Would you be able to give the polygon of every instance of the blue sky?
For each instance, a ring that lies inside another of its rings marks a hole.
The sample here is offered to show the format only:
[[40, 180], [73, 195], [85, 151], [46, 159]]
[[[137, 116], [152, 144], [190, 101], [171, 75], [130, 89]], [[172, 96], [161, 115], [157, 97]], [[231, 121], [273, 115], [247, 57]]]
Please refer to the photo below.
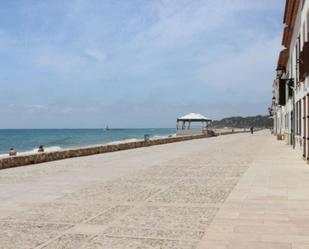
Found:
[[176, 118], [189, 112], [198, 112], [215, 119], [235, 115], [246, 115], [267, 114], [267, 108], [271, 101], [271, 86], [282, 37], [284, 0], [99, 0], [54, 0], [50, 1], [28, 0], [0, 0], [0, 128], [66, 128], [103, 127], [107, 124], [112, 127], [174, 127]]

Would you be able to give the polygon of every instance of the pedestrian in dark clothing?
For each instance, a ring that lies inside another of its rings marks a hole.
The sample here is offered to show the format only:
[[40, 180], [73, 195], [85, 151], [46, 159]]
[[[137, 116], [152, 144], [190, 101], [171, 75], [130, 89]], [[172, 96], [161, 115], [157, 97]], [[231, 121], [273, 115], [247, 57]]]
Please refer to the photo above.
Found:
[[252, 135], [254, 131], [254, 127], [250, 127], [250, 131]]

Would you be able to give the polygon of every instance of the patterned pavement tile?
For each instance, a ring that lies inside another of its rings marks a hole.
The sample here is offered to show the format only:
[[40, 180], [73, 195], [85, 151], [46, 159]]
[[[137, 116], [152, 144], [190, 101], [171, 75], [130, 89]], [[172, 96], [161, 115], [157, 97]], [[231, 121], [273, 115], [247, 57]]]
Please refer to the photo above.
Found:
[[108, 236], [124, 237], [141, 238], [165, 239], [174, 240], [194, 240], [198, 241], [201, 240], [204, 234], [204, 231], [181, 230], [171, 229], [169, 230], [165, 228], [164, 230], [149, 229], [141, 228], [127, 227], [129, 228], [123, 227], [109, 227], [104, 233]]
[[186, 203], [223, 203], [229, 194], [237, 183], [237, 180], [233, 179], [221, 179], [223, 180], [209, 178], [205, 179], [185, 179], [181, 181], [164, 191], [153, 197], [149, 199], [149, 202]]
[[[134, 176], [131, 176], [126, 179], [126, 182], [129, 183], [133, 183], [141, 185], [146, 185], [155, 187], [160, 186], [160, 187], [170, 185], [174, 178], [170, 177], [169, 178], [166, 174], [164, 178], [160, 177], [156, 177], [152, 175], [145, 175], [147, 176], [138, 173]], [[166, 169], [166, 166], [165, 167]]]
[[141, 184], [123, 179], [111, 181], [107, 183], [101, 184], [97, 184], [95, 185], [74, 193], [68, 194], [61, 198], [63, 200], [74, 202], [102, 202], [120, 201], [124, 202], [143, 201], [162, 189], [158, 185], [158, 187], [146, 184]]
[[50, 224], [31, 223], [19, 222], [8, 222], [0, 221], [0, 227], [1, 231], [0, 236], [0, 249], [28, 249], [33, 248], [52, 238], [56, 236], [60, 233], [72, 227], [68, 225]]
[[220, 163], [214, 164], [216, 163], [206, 164], [194, 164], [194, 163], [183, 165], [166, 165], [162, 166], [154, 167], [143, 172], [146, 175], [150, 174], [154, 177], [161, 178], [163, 177], [163, 179], [167, 176], [175, 178], [194, 177], [215, 177], [219, 178], [232, 177], [241, 177], [248, 167], [248, 165], [240, 165], [234, 162], [232, 163], [223, 163], [225, 164]]
[[128, 211], [132, 209], [132, 206], [118, 205], [110, 209], [98, 216], [89, 221], [88, 224], [99, 225], [107, 225], [112, 222], [119, 218], [121, 216], [128, 212]]
[[44, 204], [33, 208], [13, 216], [6, 218], [9, 220], [18, 220], [38, 222], [49, 222], [56, 223], [54, 222], [63, 223], [79, 223], [84, 221], [92, 217], [108, 210], [111, 206], [104, 204], [95, 204], [97, 205], [86, 203], [78, 203], [80, 204], [75, 203], [57, 202], [51, 202], [53, 203]]
[[81, 234], [64, 234], [59, 238], [55, 240], [54, 240], [50, 243], [42, 248], [43, 249], [77, 249], [82, 247], [90, 238], [90, 236]]
[[135, 228], [154, 229], [163, 230], [165, 229], [170, 230], [174, 229], [179, 230], [193, 230], [204, 231], [205, 229], [210, 223], [214, 217], [218, 209], [216, 208], [194, 207], [168, 207], [160, 206], [143, 206], [133, 210], [126, 215], [121, 218], [117, 221], [113, 223], [113, 226], [118, 227]]
[[98, 236], [81, 249], [195, 249], [197, 245], [197, 242], [178, 241], [174, 240], [169, 240], [149, 239], [127, 238], [110, 237]]

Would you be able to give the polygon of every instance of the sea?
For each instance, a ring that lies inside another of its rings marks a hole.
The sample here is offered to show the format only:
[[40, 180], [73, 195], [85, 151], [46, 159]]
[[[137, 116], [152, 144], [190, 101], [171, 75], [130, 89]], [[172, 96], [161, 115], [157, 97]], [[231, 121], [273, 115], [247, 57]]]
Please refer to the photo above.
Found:
[[40, 145], [44, 146], [45, 151], [55, 151], [68, 148], [74, 148], [94, 145], [109, 144], [113, 144], [143, 140], [145, 135], [149, 135], [150, 140], [151, 139], [161, 138], [171, 136], [175, 136], [176, 129], [170, 128], [155, 128], [149, 129], [0, 129], [0, 157], [7, 156], [10, 148], [16, 148], [18, 155], [35, 153]]

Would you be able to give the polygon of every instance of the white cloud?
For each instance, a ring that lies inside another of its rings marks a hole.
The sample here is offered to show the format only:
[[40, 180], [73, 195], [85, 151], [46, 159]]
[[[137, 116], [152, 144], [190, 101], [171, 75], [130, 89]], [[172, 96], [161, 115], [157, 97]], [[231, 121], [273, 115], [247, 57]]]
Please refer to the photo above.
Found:
[[51, 72], [57, 75], [62, 76], [70, 76], [79, 71], [79, 70], [87, 65], [87, 59], [86, 59], [78, 54], [72, 53], [64, 49], [52, 48], [45, 48], [37, 51], [33, 56], [33, 63], [36, 68], [40, 70]]
[[185, 42], [194, 38], [194, 35], [200, 35], [204, 32], [214, 31], [221, 32], [226, 28], [231, 26], [242, 14], [253, 12], [269, 10], [274, 10], [278, 8], [278, 0], [268, 0], [266, 5], [265, 1], [247, 0], [195, 0], [163, 0], [159, 1], [154, 1], [154, 4], [152, 5], [153, 11], [156, 15], [156, 21], [144, 35], [147, 36], [163, 45], [171, 45]]
[[199, 81], [208, 83], [206, 85], [222, 88], [238, 88], [239, 92], [242, 88], [246, 89], [247, 87], [266, 90], [264, 87], [271, 84], [272, 76], [274, 77], [275, 72], [274, 70], [277, 57], [281, 47], [279, 46], [281, 37], [279, 36], [270, 40], [267, 38], [252, 42], [245, 47], [237, 51], [233, 50], [227, 51], [218, 54], [216, 60], [205, 64], [199, 71], [197, 75]]
[[41, 109], [45, 108], [45, 106], [40, 104], [35, 104], [27, 106], [32, 109]]
[[99, 63], [102, 63], [106, 61], [106, 59], [107, 59], [105, 54], [100, 51], [93, 49], [86, 49], [85, 51], [84, 49], [84, 54], [88, 57], [95, 61]]
[[[67, 1], [55, 0], [53, 1], [18, 5], [23, 11], [11, 10], [7, 12], [17, 22], [2, 26], [0, 32], [0, 49], [2, 62], [0, 74], [6, 93], [1, 96], [3, 103], [10, 103], [13, 96], [21, 111], [33, 101], [33, 109], [41, 109], [53, 115], [55, 123], [69, 113], [77, 121], [81, 112], [87, 113], [89, 120], [97, 120], [99, 110], [108, 109], [109, 119], [118, 119], [112, 115], [116, 112], [125, 118], [133, 113], [136, 108], [144, 115], [150, 115], [147, 122], [152, 123], [160, 118], [150, 118], [155, 115], [153, 110], [162, 110], [156, 115], [169, 117], [185, 108], [189, 111], [201, 110], [217, 106], [218, 96], [226, 101], [224, 104], [240, 110], [244, 98], [258, 111], [257, 105], [268, 101], [275, 64], [280, 46], [282, 16], [279, 9], [284, 7], [284, 0], [155, 0], [149, 1], [139, 0], [125, 1], [77, 0]], [[52, 107], [50, 103], [61, 103], [60, 108]], [[217, 109], [218, 113], [229, 115], [230, 109], [222, 112]], [[248, 94], [256, 92], [254, 98], [247, 99]], [[34, 103], [40, 103], [45, 109], [39, 107]], [[194, 98], [202, 101], [195, 103]], [[233, 93], [233, 98], [227, 98]]]

